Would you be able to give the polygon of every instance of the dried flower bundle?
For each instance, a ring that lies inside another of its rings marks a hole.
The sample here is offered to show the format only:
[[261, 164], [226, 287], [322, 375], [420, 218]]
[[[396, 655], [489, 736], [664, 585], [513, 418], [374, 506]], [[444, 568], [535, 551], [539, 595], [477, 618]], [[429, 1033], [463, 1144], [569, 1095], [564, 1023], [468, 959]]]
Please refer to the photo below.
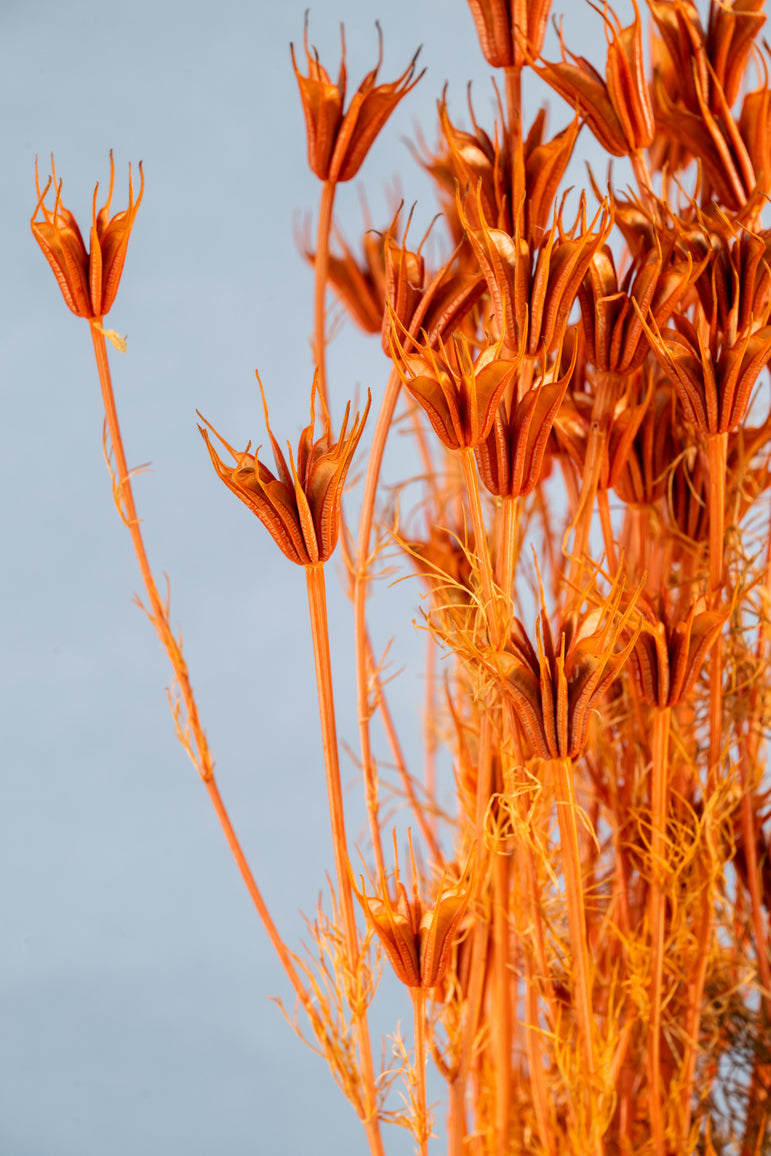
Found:
[[[271, 919], [220, 798], [182, 653], [146, 559], [112, 394], [102, 320], [113, 304], [141, 194], [113, 218], [94, 203], [89, 252], [54, 175], [38, 196], [31, 227], [68, 304], [90, 323], [115, 458], [114, 497], [133, 538], [153, 620], [181, 688], [172, 706], [179, 735], [199, 771], [317, 1048], [361, 1119], [372, 1156], [386, 1153], [389, 1124], [409, 1128], [421, 1156], [437, 1148], [438, 1112], [428, 1108], [427, 1065], [445, 1082], [443, 1119], [450, 1156], [577, 1153], [581, 1156], [751, 1156], [771, 1146], [771, 861], [767, 736], [771, 720], [771, 233], [762, 223], [771, 184], [770, 92], [762, 0], [711, 0], [705, 23], [694, 0], [650, 0], [650, 61], [641, 9], [625, 27], [607, 2], [594, 11], [608, 43], [604, 70], [561, 45], [561, 60], [542, 58], [550, 0], [468, 0], [484, 57], [496, 71], [497, 119], [465, 128], [451, 122], [445, 91], [438, 104], [438, 144], [415, 149], [442, 207], [446, 263], [432, 269], [399, 210], [383, 233], [365, 232], [358, 259], [334, 218], [335, 186], [354, 177], [393, 110], [418, 81], [414, 58], [396, 82], [378, 84], [379, 60], [346, 106], [345, 50], [336, 85], [305, 40], [307, 76], [291, 56], [306, 120], [309, 166], [321, 183], [316, 243], [303, 245], [316, 277], [310, 422], [286, 456], [268, 426], [276, 473], [259, 458], [200, 428], [217, 475], [263, 524], [285, 556], [305, 569], [335, 867], [328, 908], [308, 924], [314, 946], [307, 959], [292, 954]], [[404, 750], [366, 618], [387, 543], [421, 584], [428, 692], [424, 769]], [[325, 565], [340, 545], [353, 599], [361, 777], [368, 821], [364, 876], [346, 829], [325, 595]], [[331, 288], [356, 325], [382, 342], [390, 374], [353, 421], [347, 404], [337, 437], [330, 416], [339, 400], [325, 373], [327, 297]], [[609, 155], [629, 158], [635, 187], [568, 194], [563, 178], [586, 128]], [[417, 514], [397, 517], [382, 476], [385, 447], [396, 426], [410, 429], [423, 462]], [[368, 1017], [383, 967], [392, 970], [413, 1017], [412, 1044], [396, 1033], [392, 1059], [377, 1063]], [[527, 121], [521, 75], [531, 69], [564, 101], [564, 127], [547, 138], [544, 109]], [[357, 526], [346, 524], [343, 489], [363, 437], [370, 439]], [[390, 791], [406, 811], [396, 825], [382, 798]], [[409, 873], [400, 873], [398, 845], [409, 843]], [[452, 771], [444, 780], [436, 768], [440, 746]], [[401, 1108], [389, 1092], [401, 1080]]]

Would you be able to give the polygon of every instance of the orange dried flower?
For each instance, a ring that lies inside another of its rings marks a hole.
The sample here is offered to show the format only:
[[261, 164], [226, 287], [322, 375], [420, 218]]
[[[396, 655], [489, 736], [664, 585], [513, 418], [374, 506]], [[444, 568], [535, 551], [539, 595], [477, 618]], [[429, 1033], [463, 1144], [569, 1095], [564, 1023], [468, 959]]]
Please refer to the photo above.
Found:
[[592, 255], [588, 270], [578, 290], [587, 361], [602, 372], [627, 373], [639, 367], [649, 351], [644, 337], [644, 328], [640, 318], [650, 311], [659, 326], [665, 324], [678, 306], [695, 276], [704, 265], [695, 267], [689, 254], [681, 255], [671, 241], [664, 250], [655, 235], [651, 250], [639, 252], [619, 285], [612, 250], [606, 245]]
[[382, 33], [378, 23], [379, 55], [376, 67], [365, 76], [347, 109], [343, 112], [346, 90], [345, 43], [344, 32], [341, 28], [342, 52], [337, 84], [333, 84], [320, 62], [316, 50], [311, 50], [308, 44], [308, 19], [306, 11], [304, 38], [308, 75], [303, 77], [298, 68], [292, 44], [291, 49], [292, 61], [299, 88], [306, 121], [309, 167], [320, 180], [335, 183], [352, 179], [358, 171], [376, 137], [400, 101], [421, 79], [424, 72], [414, 75], [419, 49], [403, 73], [395, 82], [377, 85], [377, 77], [382, 61]]
[[[98, 183], [94, 189], [90, 238], [90, 252], [86, 250], [79, 227], [72, 213], [62, 205], [61, 196], [62, 181], [57, 181], [52, 157], [52, 174], [41, 193], [37, 162], [35, 168], [36, 184], [38, 200], [31, 221], [31, 229], [56, 278], [67, 305], [75, 315], [91, 320], [104, 318], [113, 305], [120, 281], [132, 227], [144, 193], [144, 178], [141, 161], [139, 167], [141, 179], [139, 194], [135, 202], [131, 169], [129, 165], [129, 203], [127, 209], [109, 217], [114, 185], [114, 165], [112, 149], [110, 155], [110, 182], [106, 203], [97, 211]], [[46, 206], [45, 199], [53, 183], [56, 191], [53, 209]]]
[[[364, 332], [370, 334], [381, 333], [385, 301], [385, 274], [384, 235], [368, 228], [362, 239], [363, 258], [358, 261], [340, 233], [335, 229], [335, 235], [343, 256], [332, 253], [328, 255], [327, 273], [330, 285], [351, 317]], [[311, 264], [315, 263], [316, 253], [306, 244], [304, 248], [305, 257]]]
[[542, 608], [536, 627], [538, 654], [534, 649], [520, 620], [513, 617], [510, 637], [505, 650], [498, 658], [498, 677], [503, 693], [510, 702], [534, 754], [547, 759], [579, 757], [585, 748], [590, 716], [607, 692], [633, 650], [640, 628], [633, 620], [636, 595], [629, 598], [627, 607], [622, 613], [623, 588], [618, 580], [602, 605], [581, 616], [576, 612], [571, 613], [557, 635], [559, 641], [555, 643], [541, 591]]
[[654, 320], [652, 329], [646, 325], [646, 330], [654, 354], [663, 368], [670, 376], [688, 419], [702, 434], [712, 435], [736, 430], [746, 414], [757, 377], [771, 356], [771, 325], [766, 325], [754, 331], [749, 328], [732, 342], [720, 342], [718, 333], [710, 340], [685, 317], [676, 316], [675, 327], [660, 331]]
[[554, 352], [561, 342], [574, 300], [594, 254], [604, 243], [612, 227], [612, 215], [604, 202], [587, 227], [585, 200], [582, 194], [575, 222], [569, 230], [562, 226], [562, 206], [555, 214], [551, 231], [536, 251], [531, 254], [529, 245], [517, 228], [513, 237], [501, 229], [488, 227], [477, 201], [481, 228], [472, 228], [463, 209], [459, 208], [471, 244], [490, 293], [498, 336], [503, 336], [506, 343], [526, 355], [534, 356]]
[[310, 424], [300, 433], [296, 463], [289, 445], [289, 465], [270, 428], [267, 405], [261, 381], [257, 375], [278, 476], [274, 475], [258, 458], [247, 449], [241, 453], [234, 450], [210, 424], [205, 422], [236, 462], [235, 467], [224, 463], [213, 447], [206, 429], [198, 427], [206, 443], [216, 472], [229, 489], [260, 519], [285, 555], [298, 565], [311, 566], [327, 561], [335, 548], [340, 528], [342, 495], [348, 470], [364, 428], [371, 402], [370, 393], [363, 415], [356, 415], [349, 432], [350, 402], [346, 407], [341, 430], [336, 442], [332, 440], [330, 419], [322, 400], [323, 424], [321, 436], [315, 439], [315, 400], [318, 389], [318, 374], [314, 378], [311, 400]]
[[394, 362], [408, 392], [422, 407], [438, 437], [449, 450], [463, 450], [475, 448], [489, 434], [501, 396], [517, 370], [518, 362], [499, 358], [500, 346], [489, 346], [473, 362], [467, 340], [453, 333], [451, 349], [447, 349], [439, 337], [439, 352], [435, 352], [427, 342], [408, 355], [401, 346], [395, 324], [392, 329], [392, 345]]
[[585, 58], [576, 56], [566, 50], [560, 31], [562, 61], [532, 66], [538, 75], [573, 107], [577, 106], [589, 127], [606, 151], [617, 156], [624, 156], [648, 147], [654, 139], [655, 123], [652, 103], [645, 74], [642, 47], [642, 26], [636, 0], [632, 0], [636, 17], [630, 26], [623, 28], [616, 14], [605, 4], [603, 12], [608, 48], [605, 80]]
[[484, 278], [477, 272], [465, 272], [456, 262], [457, 250], [433, 277], [427, 277], [425, 261], [421, 254], [422, 241], [416, 252], [409, 249], [406, 240], [411, 218], [411, 213], [401, 243], [396, 240], [398, 211], [384, 239], [386, 309], [383, 315], [382, 344], [385, 354], [391, 355], [391, 332], [394, 318], [404, 333], [416, 333], [421, 328], [425, 331], [428, 343], [433, 346], [444, 329], [457, 329], [484, 292]]
[[[451, 951], [471, 896], [471, 885], [466, 871], [456, 884], [447, 885], [446, 876], [442, 876], [436, 898], [430, 906], [424, 905], [414, 884], [412, 901], [408, 897], [406, 889], [400, 878], [397, 856], [394, 876], [396, 899], [391, 899], [387, 879], [381, 878], [381, 895], [367, 896], [363, 879], [361, 892], [353, 886], [368, 923], [383, 947], [397, 977], [409, 987], [430, 990], [441, 983], [448, 965]], [[413, 857], [413, 880], [417, 876]]]
[[526, 59], [522, 48], [525, 43], [531, 56], [536, 56], [541, 52], [551, 0], [469, 0], [469, 6], [476, 26], [481, 48], [486, 60], [494, 67], [521, 67]]
[[640, 632], [631, 655], [631, 666], [642, 697], [650, 705], [661, 708], [674, 706], [686, 699], [701, 670], [703, 664], [731, 611], [730, 603], [720, 610], [708, 610], [706, 600], [702, 595], [692, 603], [684, 619], [680, 617], [666, 599], [662, 599], [658, 610], [644, 597], [639, 604], [642, 615]]
[[548, 441], [574, 369], [578, 348], [575, 342], [571, 362], [561, 377], [557, 377], [560, 358], [556, 357], [554, 366], [543, 370], [538, 381], [517, 400], [517, 394], [502, 399], [489, 434], [476, 447], [475, 452], [480, 478], [488, 491], [497, 496], [513, 498], [531, 493], [540, 479]]

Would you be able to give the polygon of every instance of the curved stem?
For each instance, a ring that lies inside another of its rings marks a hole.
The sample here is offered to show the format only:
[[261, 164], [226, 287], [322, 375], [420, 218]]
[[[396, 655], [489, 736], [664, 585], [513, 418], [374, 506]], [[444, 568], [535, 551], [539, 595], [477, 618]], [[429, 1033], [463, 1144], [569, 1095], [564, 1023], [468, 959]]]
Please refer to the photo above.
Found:
[[387, 440], [400, 390], [401, 380], [395, 368], [391, 370], [375, 428], [364, 486], [359, 526], [358, 551], [353, 586], [354, 620], [358, 715], [361, 753], [369, 825], [378, 874], [386, 875], [378, 817], [377, 783], [370, 738], [370, 649], [366, 621], [366, 603], [370, 561], [370, 545], [376, 497], [383, 457]]
[[114, 455], [117, 474], [115, 496], [119, 511], [129, 531], [150, 607], [148, 614], [172, 665], [186, 716], [185, 720], [178, 705], [173, 710], [178, 735], [203, 781], [237, 866], [272, 945], [297, 996], [313, 1024], [318, 1026], [318, 1017], [292, 960], [291, 955], [278, 932], [249, 866], [222, 799], [214, 775], [214, 764], [200, 720], [185, 660], [169, 623], [168, 604], [163, 602], [158, 593], [146, 553], [132, 490], [114, 397], [105, 339], [97, 320], [90, 327], [105, 411], [107, 428]]

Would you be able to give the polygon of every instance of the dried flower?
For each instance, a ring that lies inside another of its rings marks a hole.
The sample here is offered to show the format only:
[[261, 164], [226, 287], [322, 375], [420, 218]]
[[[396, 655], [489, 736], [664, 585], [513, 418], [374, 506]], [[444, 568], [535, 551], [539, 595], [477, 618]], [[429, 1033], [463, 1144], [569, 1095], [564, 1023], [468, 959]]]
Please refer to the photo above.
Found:
[[414, 75], [418, 53], [416, 52], [405, 71], [395, 82], [377, 85], [377, 77], [382, 61], [382, 33], [378, 23], [379, 55], [377, 66], [365, 76], [347, 109], [343, 111], [347, 81], [344, 32], [341, 28], [342, 52], [337, 84], [333, 84], [328, 74], [319, 61], [318, 53], [308, 45], [308, 19], [306, 11], [304, 38], [308, 75], [304, 76], [299, 72], [292, 44], [291, 53], [306, 121], [309, 165], [314, 174], [322, 180], [334, 183], [351, 180], [358, 171], [376, 137], [400, 101], [421, 79], [424, 72]]
[[[366, 334], [381, 333], [385, 303], [385, 276], [384, 235], [372, 229], [367, 229], [362, 238], [363, 259], [357, 259], [339, 232], [335, 231], [337, 241], [342, 251], [342, 257], [330, 252], [327, 259], [327, 274], [331, 286], [349, 315]], [[312, 265], [315, 261], [315, 252], [306, 244], [304, 248], [305, 257]]]
[[572, 360], [561, 377], [556, 377], [560, 360], [558, 356], [553, 366], [543, 370], [537, 382], [518, 399], [516, 391], [508, 401], [505, 396], [499, 405], [493, 424], [487, 437], [476, 446], [475, 453], [480, 477], [487, 490], [496, 496], [513, 498], [530, 494], [540, 479], [548, 441], [574, 369], [578, 347], [575, 342]]
[[[31, 221], [32, 231], [55, 276], [68, 307], [76, 315], [90, 320], [101, 319], [109, 312], [115, 300], [125, 260], [130, 234], [144, 191], [144, 178], [141, 161], [139, 167], [141, 179], [139, 194], [135, 202], [131, 169], [129, 165], [129, 207], [109, 218], [114, 184], [114, 165], [112, 149], [110, 155], [110, 182], [106, 203], [97, 211], [98, 183], [94, 189], [90, 238], [90, 252], [86, 250], [79, 227], [73, 215], [61, 202], [62, 181], [57, 181], [52, 157], [52, 174], [41, 193], [37, 162], [35, 171], [38, 200]], [[53, 209], [47, 207], [45, 199], [53, 183], [56, 191]]]
[[606, 82], [588, 61], [567, 51], [560, 31], [562, 61], [532, 66], [538, 75], [573, 107], [577, 106], [589, 127], [606, 151], [616, 156], [624, 156], [648, 147], [654, 139], [655, 124], [652, 104], [644, 71], [641, 22], [637, 2], [633, 0], [635, 19], [630, 26], [623, 28], [613, 10], [606, 4], [603, 11], [608, 47], [606, 71]]
[[525, 59], [523, 44], [527, 47], [529, 54], [534, 57], [541, 52], [551, 0], [469, 0], [469, 6], [476, 26], [481, 48], [486, 60], [494, 67], [522, 67]]
[[648, 351], [648, 343], [643, 339], [644, 327], [640, 319], [650, 311], [658, 325], [665, 324], [684, 297], [693, 279], [707, 261], [695, 268], [689, 254], [682, 256], [672, 241], [663, 249], [656, 236], [650, 251], [638, 253], [620, 285], [612, 252], [606, 244], [593, 255], [587, 272], [578, 290], [585, 341], [587, 361], [601, 372], [625, 374], [640, 366]]
[[346, 407], [340, 434], [333, 443], [330, 419], [322, 400], [323, 427], [321, 436], [315, 440], [315, 401], [318, 390], [318, 374], [314, 379], [311, 397], [311, 422], [302, 432], [298, 443], [296, 464], [289, 444], [289, 465], [270, 428], [267, 405], [258, 374], [266, 421], [278, 475], [274, 475], [258, 458], [247, 449], [239, 454], [202, 418], [235, 460], [235, 467], [226, 465], [217, 454], [205, 429], [199, 426], [216, 471], [223, 482], [264, 524], [284, 554], [298, 565], [311, 566], [327, 561], [335, 548], [340, 528], [342, 495], [348, 470], [364, 428], [371, 402], [370, 393], [363, 415], [356, 415], [349, 432], [350, 402]]
[[533, 357], [551, 353], [560, 345], [574, 300], [594, 254], [604, 244], [612, 226], [612, 215], [604, 202], [587, 227], [585, 200], [582, 196], [575, 222], [569, 230], [562, 226], [562, 206], [555, 214], [551, 231], [536, 251], [531, 254], [529, 245], [517, 228], [513, 237], [500, 229], [489, 227], [477, 202], [481, 224], [479, 229], [472, 228], [463, 208], [459, 211], [491, 297], [498, 336], [502, 336], [507, 345], [522, 353]]
[[600, 702], [623, 667], [635, 644], [641, 626], [632, 624], [636, 595], [629, 597], [624, 612], [620, 612], [623, 596], [623, 586], [617, 581], [602, 605], [581, 616], [574, 610], [555, 637], [552, 632], [541, 591], [542, 608], [536, 627], [538, 654], [534, 649], [520, 619], [513, 617], [510, 637], [505, 650], [498, 658], [498, 676], [503, 694], [510, 702], [534, 754], [544, 758], [577, 758], [585, 748], [590, 715]]
[[517, 370], [518, 362], [500, 358], [500, 345], [487, 347], [473, 362], [467, 340], [453, 334], [451, 347], [447, 348], [439, 337], [439, 353], [432, 349], [427, 340], [412, 353], [406, 355], [395, 324], [392, 328], [392, 345], [394, 361], [407, 390], [423, 409], [438, 437], [449, 450], [473, 449], [489, 434], [501, 396]]
[[640, 599], [638, 605], [642, 615], [638, 637], [631, 654], [631, 666], [644, 701], [658, 708], [675, 706], [687, 697], [715, 640], [719, 634], [730, 613], [730, 604], [719, 610], [708, 610], [706, 599], [702, 596], [693, 602], [684, 618], [679, 616], [667, 598], [662, 599], [657, 611], [645, 597]]
[[398, 211], [384, 239], [386, 309], [383, 315], [382, 344], [385, 353], [391, 356], [391, 331], [395, 320], [405, 336], [404, 347], [409, 348], [412, 340], [405, 335], [424, 329], [429, 345], [434, 346], [444, 330], [458, 328], [484, 292], [484, 278], [477, 272], [467, 272], [457, 266], [457, 250], [439, 271], [429, 278], [421, 252], [425, 237], [416, 251], [409, 250], [406, 240], [412, 213], [408, 219], [401, 244], [396, 239], [399, 214]]
[[675, 318], [675, 327], [660, 331], [654, 320], [652, 329], [645, 326], [655, 356], [671, 379], [689, 420], [702, 434], [711, 435], [736, 430], [746, 414], [757, 377], [771, 356], [771, 325], [764, 326], [753, 332], [750, 327], [731, 344], [718, 344], [719, 336], [716, 332], [710, 341], [685, 316]]
[[[388, 880], [381, 878], [381, 895], [367, 896], [362, 878], [361, 891], [354, 887], [368, 923], [378, 938], [398, 978], [409, 987], [431, 990], [442, 982], [459, 927], [471, 897], [472, 890], [467, 867], [457, 883], [448, 885], [443, 874], [434, 903], [426, 906], [421, 900], [414, 882], [411, 901], [399, 874], [397, 855], [394, 876], [396, 899], [390, 897]], [[413, 856], [412, 863], [413, 881], [417, 878]], [[396, 837], [394, 833], [394, 847], [396, 851]]]

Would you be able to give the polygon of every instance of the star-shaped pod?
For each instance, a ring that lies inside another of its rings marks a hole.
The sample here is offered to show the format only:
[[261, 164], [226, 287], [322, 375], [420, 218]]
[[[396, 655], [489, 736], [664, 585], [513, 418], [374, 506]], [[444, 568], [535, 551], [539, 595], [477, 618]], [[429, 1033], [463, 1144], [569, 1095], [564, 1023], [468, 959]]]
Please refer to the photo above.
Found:
[[476, 26], [481, 49], [488, 63], [494, 67], [521, 68], [525, 59], [524, 46], [534, 58], [541, 52], [551, 0], [469, 0], [469, 6]]
[[[141, 181], [139, 195], [135, 201], [131, 169], [129, 165], [129, 207], [109, 218], [114, 184], [114, 161], [110, 151], [110, 182], [106, 203], [97, 211], [98, 183], [93, 194], [90, 251], [86, 249], [80, 229], [72, 213], [64, 207], [61, 198], [62, 183], [57, 181], [52, 157], [52, 174], [41, 193], [37, 164], [35, 172], [38, 199], [31, 221], [31, 229], [56, 278], [67, 305], [75, 315], [91, 320], [102, 319], [112, 307], [119, 285], [132, 227], [143, 196], [144, 178], [141, 161], [139, 167]], [[46, 198], [53, 184], [55, 195], [53, 208], [47, 207]]]
[[304, 39], [308, 76], [302, 76], [291, 45], [292, 61], [299, 88], [306, 121], [309, 166], [319, 179], [334, 183], [352, 179], [358, 171], [376, 137], [400, 101], [418, 82], [423, 74], [414, 75], [417, 57], [417, 52], [402, 75], [394, 83], [376, 84], [382, 58], [382, 34], [378, 24], [379, 58], [376, 67], [367, 74], [344, 112], [347, 77], [345, 62], [345, 42], [343, 34], [341, 60], [337, 83], [333, 84], [318, 58], [318, 53], [308, 46], [306, 13]]
[[578, 758], [586, 747], [590, 713], [597, 708], [632, 652], [641, 628], [635, 618], [635, 594], [628, 598], [626, 607], [622, 611], [623, 587], [618, 580], [602, 605], [583, 614], [572, 613], [555, 635], [552, 631], [541, 591], [542, 607], [536, 627], [537, 654], [520, 619], [513, 618], [510, 638], [503, 653], [497, 660], [504, 677], [500, 684], [513, 709], [534, 754], [547, 759]]
[[405, 387], [425, 412], [436, 434], [448, 449], [459, 451], [475, 448], [490, 432], [499, 402], [520, 362], [499, 357], [500, 346], [487, 347], [473, 362], [468, 344], [464, 338], [453, 335], [452, 344], [447, 347], [439, 338], [439, 349], [435, 352], [426, 340], [423, 346], [414, 346], [414, 352], [407, 354], [400, 343], [395, 323], [392, 329], [392, 346], [394, 361]]
[[214, 449], [206, 429], [199, 427], [208, 449], [215, 469], [222, 481], [264, 524], [281, 550], [291, 561], [304, 566], [314, 566], [327, 560], [334, 550], [340, 530], [342, 496], [349, 467], [362, 434], [371, 403], [370, 394], [363, 415], [356, 415], [349, 430], [350, 402], [346, 408], [339, 437], [333, 442], [329, 416], [324, 406], [322, 434], [315, 439], [315, 403], [319, 376], [315, 376], [312, 390], [310, 423], [301, 433], [297, 448], [296, 461], [288, 444], [289, 465], [269, 426], [268, 409], [260, 382], [266, 421], [277, 471], [277, 476], [263, 463], [247, 449], [240, 454], [207, 422], [209, 428], [234, 459], [235, 466], [226, 465]]
[[541, 478], [544, 457], [549, 439], [574, 369], [578, 348], [576, 341], [570, 363], [563, 375], [558, 377], [559, 355], [549, 367], [544, 366], [536, 382], [517, 400], [519, 391], [513, 391], [500, 402], [493, 424], [487, 437], [477, 445], [475, 452], [480, 477], [487, 490], [498, 497], [514, 498], [530, 494]]
[[[369, 925], [381, 944], [398, 978], [409, 987], [431, 990], [440, 984], [447, 969], [451, 952], [472, 893], [472, 886], [468, 868], [457, 882], [451, 884], [443, 875], [434, 901], [429, 905], [422, 901], [415, 885], [411, 901], [400, 878], [397, 857], [394, 875], [395, 898], [391, 897], [387, 878], [381, 878], [379, 895], [367, 896], [363, 879], [361, 890], [354, 888]], [[413, 857], [413, 880], [417, 876]]]
[[641, 627], [630, 661], [641, 696], [650, 705], [661, 708], [674, 706], [686, 699], [701, 670], [703, 664], [731, 611], [730, 604], [719, 610], [708, 610], [706, 600], [703, 596], [693, 601], [685, 617], [680, 617], [668, 598], [659, 599], [660, 604], [657, 609], [644, 597], [639, 603], [642, 614]]
[[566, 50], [561, 35], [562, 61], [533, 66], [538, 75], [573, 107], [577, 107], [589, 127], [605, 150], [615, 156], [624, 156], [648, 147], [654, 139], [655, 125], [652, 103], [644, 70], [641, 21], [637, 3], [633, 0], [635, 19], [630, 26], [623, 28], [614, 12], [605, 4], [602, 14], [605, 23], [608, 48], [605, 80], [585, 58], [575, 56]]

